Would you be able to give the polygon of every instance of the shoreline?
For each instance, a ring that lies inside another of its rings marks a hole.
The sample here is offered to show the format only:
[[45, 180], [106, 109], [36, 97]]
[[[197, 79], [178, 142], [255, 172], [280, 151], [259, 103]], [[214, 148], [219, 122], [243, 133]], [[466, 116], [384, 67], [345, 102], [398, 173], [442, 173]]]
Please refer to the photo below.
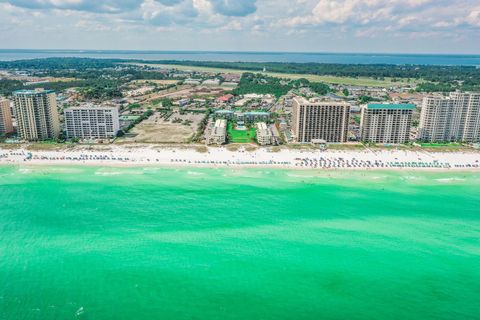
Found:
[[101, 147], [55, 150], [30, 151], [24, 148], [12, 149], [0, 149], [0, 165], [19, 165], [70, 166], [121, 167], [223, 168], [266, 168], [300, 170], [359, 171], [367, 170], [394, 171], [426, 171], [430, 172], [449, 171], [480, 171], [480, 152], [435, 152], [400, 150], [364, 150], [360, 151], [346, 150], [330, 150], [324, 151], [283, 149], [274, 151], [269, 148], [261, 148], [248, 152], [243, 146], [234, 152], [224, 147], [206, 148], [203, 152], [191, 147], [128, 146], [110, 145], [108, 149]]
[[137, 164], [131, 165], [105, 164], [97, 163], [93, 164], [73, 163], [60, 163], [50, 164], [37, 162], [23, 163], [4, 163], [0, 162], [0, 168], [5, 167], [16, 167], [20, 168], [24, 167], [41, 168], [83, 168], [96, 168], [100, 169], [104, 168], [121, 169], [135, 168], [138, 169], [183, 169], [188, 170], [203, 169], [246, 170], [263, 169], [298, 172], [312, 172], [345, 173], [349, 172], [354, 173], [366, 173], [370, 172], [387, 173], [432, 173], [437, 173], [441, 174], [446, 173], [455, 173], [459, 174], [463, 173], [467, 174], [480, 173], [480, 169], [471, 169], [465, 168], [461, 169], [431, 168], [433, 169], [405, 168], [378, 168], [373, 169], [363, 168], [336, 169], [332, 168], [327, 169], [319, 168], [315, 169], [307, 168], [279, 167], [255, 166], [199, 166], [179, 165], [157, 164]]

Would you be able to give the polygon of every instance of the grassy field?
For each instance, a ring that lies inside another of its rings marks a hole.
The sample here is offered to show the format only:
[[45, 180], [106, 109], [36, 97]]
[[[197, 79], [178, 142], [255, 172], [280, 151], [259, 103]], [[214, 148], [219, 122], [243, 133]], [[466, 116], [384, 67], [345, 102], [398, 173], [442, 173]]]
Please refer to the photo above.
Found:
[[[386, 78], [383, 80], [376, 80], [372, 78], [360, 77], [362, 78], [328, 76], [325, 76], [306, 74], [278, 73], [270, 72], [266, 72], [265, 74], [272, 77], [281, 78], [286, 78], [294, 80], [296, 79], [305, 78], [313, 82], [323, 82], [333, 84], [365, 86], [378, 87], [387, 87], [419, 83], [423, 81], [412, 80], [409, 84], [406, 79], [397, 79], [397, 82], [393, 82], [391, 78]], [[153, 64], [149, 66], [155, 66], [165, 68], [175, 68], [179, 70], [186, 70], [217, 73], [225, 73], [242, 74], [246, 72], [253, 72], [255, 71], [223, 68], [217, 68], [193, 66]], [[144, 64], [134, 63], [138, 65], [146, 65]]]
[[256, 130], [252, 127], [245, 131], [238, 130], [234, 130], [233, 125], [232, 123], [229, 123], [227, 129], [231, 144], [232, 143], [250, 143], [255, 142], [256, 134]]
[[462, 143], [457, 143], [451, 142], [453, 143], [419, 143], [421, 149], [425, 151], [434, 152], [452, 152], [465, 151], [469, 151], [473, 150], [471, 146], [460, 144]]
[[[341, 143], [337, 144], [335, 143], [331, 143], [333, 144], [328, 144], [327, 149], [328, 150], [333, 150], [358, 151], [365, 150], [365, 146], [361, 143]], [[289, 144], [285, 146], [284, 147], [288, 149], [299, 150], [319, 150], [319, 146], [318, 146], [311, 144]]]
[[459, 143], [420, 143], [418, 144], [422, 147], [429, 148], [440, 148], [451, 147], [455, 148], [460, 147], [463, 145]]

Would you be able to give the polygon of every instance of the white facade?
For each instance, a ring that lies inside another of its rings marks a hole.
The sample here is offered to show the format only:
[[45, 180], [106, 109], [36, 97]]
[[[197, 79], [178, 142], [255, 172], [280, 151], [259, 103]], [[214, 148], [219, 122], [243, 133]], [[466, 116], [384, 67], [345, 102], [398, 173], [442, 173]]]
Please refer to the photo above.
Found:
[[215, 144], [220, 145], [226, 143], [226, 138], [227, 120], [223, 119], [217, 119], [214, 125], [211, 129], [210, 133], [207, 140], [207, 144]]
[[332, 101], [328, 102], [311, 102], [303, 98], [297, 97], [293, 99], [292, 126], [293, 133], [295, 136], [295, 140], [300, 143], [309, 143], [313, 140], [318, 139], [322, 139], [328, 142], [347, 142], [350, 105], [343, 102]]
[[115, 137], [120, 129], [118, 108], [114, 107], [93, 106], [87, 105], [88, 106], [72, 107], [65, 110], [65, 126], [67, 138], [92, 139], [110, 139]]
[[260, 123], [256, 123], [256, 132], [257, 142], [261, 145], [271, 145], [273, 139], [271, 130], [268, 128], [267, 124], [263, 122], [258, 122]]
[[361, 123], [360, 127], [361, 135], [361, 140], [365, 142], [391, 144], [400, 144], [409, 142], [413, 110], [416, 106], [408, 104], [370, 104], [362, 107], [361, 116]]
[[453, 92], [448, 97], [438, 96], [432, 96], [424, 98], [423, 102], [418, 135], [418, 139], [431, 142], [455, 141], [472, 142], [480, 142], [480, 93], [469, 93]]

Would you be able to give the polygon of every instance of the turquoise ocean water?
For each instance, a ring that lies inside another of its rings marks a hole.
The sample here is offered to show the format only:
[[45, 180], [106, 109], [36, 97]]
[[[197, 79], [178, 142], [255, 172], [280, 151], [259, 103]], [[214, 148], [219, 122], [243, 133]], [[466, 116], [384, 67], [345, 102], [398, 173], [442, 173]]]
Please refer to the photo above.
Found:
[[43, 167], [0, 167], [0, 319], [131, 319], [480, 319], [480, 173], [338, 172], [295, 171], [262, 169], [207, 169]]

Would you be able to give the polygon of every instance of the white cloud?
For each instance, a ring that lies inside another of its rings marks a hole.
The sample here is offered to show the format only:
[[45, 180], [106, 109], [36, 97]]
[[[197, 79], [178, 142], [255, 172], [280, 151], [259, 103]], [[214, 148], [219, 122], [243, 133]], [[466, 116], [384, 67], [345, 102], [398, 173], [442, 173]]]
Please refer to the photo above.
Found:
[[468, 23], [474, 26], [480, 27], [480, 6], [478, 6], [471, 11], [466, 20]]
[[[204, 46], [211, 49], [235, 50], [236, 43], [243, 50], [250, 50], [282, 48], [286, 50], [296, 49], [299, 45], [310, 50], [336, 51], [355, 43], [382, 43], [386, 40], [396, 39], [395, 45], [403, 51], [407, 48], [419, 49], [411, 39], [424, 39], [423, 44], [427, 52], [430, 41], [440, 41], [443, 37], [465, 39], [465, 45], [480, 51], [480, 7], [477, 0], [0, 0], [0, 39], [3, 45], [34, 39], [42, 32], [49, 46], [57, 48], [64, 44], [64, 39], [79, 39], [80, 43], [75, 47], [90, 47], [122, 44], [125, 37], [149, 45], [172, 49], [188, 46], [192, 49]], [[249, 43], [253, 43], [256, 47], [248, 48]], [[339, 45], [344, 40], [346, 45]], [[452, 48], [445, 47], [446, 52]]]
[[136, 9], [141, 4], [143, 0], [104, 0], [100, 1], [92, 0], [2, 0], [2, 2], [7, 2], [14, 6], [30, 9], [57, 9], [72, 10], [96, 12], [115, 13]]

